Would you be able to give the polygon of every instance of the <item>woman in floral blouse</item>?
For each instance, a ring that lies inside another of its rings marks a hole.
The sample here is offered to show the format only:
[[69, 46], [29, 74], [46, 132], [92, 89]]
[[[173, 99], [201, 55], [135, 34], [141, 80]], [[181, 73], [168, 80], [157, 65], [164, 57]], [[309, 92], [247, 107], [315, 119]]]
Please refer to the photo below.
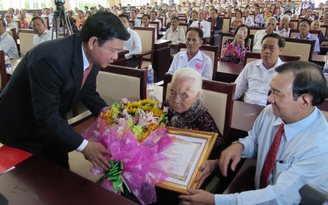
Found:
[[225, 62], [236, 63], [236, 64], [244, 62], [245, 58], [246, 51], [250, 51], [249, 47], [249, 43], [250, 29], [247, 25], [243, 24], [240, 24], [236, 29], [234, 35], [234, 40], [227, 39], [224, 43], [223, 48], [223, 56], [220, 61]]

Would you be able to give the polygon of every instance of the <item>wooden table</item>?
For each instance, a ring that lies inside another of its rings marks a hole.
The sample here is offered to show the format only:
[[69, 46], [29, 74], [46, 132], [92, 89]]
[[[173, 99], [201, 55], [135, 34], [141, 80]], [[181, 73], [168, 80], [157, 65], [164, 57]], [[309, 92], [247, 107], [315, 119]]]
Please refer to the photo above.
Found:
[[241, 64], [236, 64], [225, 62], [220, 62], [219, 60], [217, 70], [217, 76], [215, 80], [229, 83], [234, 82], [243, 69], [243, 65]]
[[164, 75], [168, 70], [171, 64], [170, 55], [170, 49], [169, 44], [172, 42], [169, 40], [164, 40], [160, 39], [155, 41], [155, 47], [153, 63], [153, 68], [155, 72], [156, 82], [163, 80], [164, 80]]
[[95, 204], [100, 205], [123, 205], [134, 205], [135, 203], [103, 188], [57, 165], [51, 162], [37, 156], [33, 156], [17, 165], [15, 169], [4, 174], [0, 175], [0, 193], [9, 200], [9, 204], [18, 205], [72, 205], [76, 204], [83, 205]]

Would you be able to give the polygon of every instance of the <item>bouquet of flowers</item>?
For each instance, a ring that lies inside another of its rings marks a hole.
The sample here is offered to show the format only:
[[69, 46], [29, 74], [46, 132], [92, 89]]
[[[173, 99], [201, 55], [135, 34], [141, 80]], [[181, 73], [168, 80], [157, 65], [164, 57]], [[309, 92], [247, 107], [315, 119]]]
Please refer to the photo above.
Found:
[[162, 103], [156, 100], [146, 99], [135, 102], [130, 102], [124, 97], [120, 102], [116, 102], [110, 107], [103, 108], [98, 118], [83, 134], [86, 139], [96, 141], [102, 143], [113, 155], [107, 157], [113, 168], [105, 172], [103, 169], [94, 169], [90, 170], [95, 174], [104, 174], [98, 182], [104, 187], [114, 192], [119, 193], [123, 191], [123, 183], [125, 183], [127, 189], [132, 191], [135, 196], [142, 204], [146, 204], [156, 202], [155, 184], [165, 179], [167, 174], [158, 162], [165, 160], [165, 156], [161, 153], [175, 140], [167, 135], [165, 126], [168, 121], [166, 114], [168, 109], [162, 106]]

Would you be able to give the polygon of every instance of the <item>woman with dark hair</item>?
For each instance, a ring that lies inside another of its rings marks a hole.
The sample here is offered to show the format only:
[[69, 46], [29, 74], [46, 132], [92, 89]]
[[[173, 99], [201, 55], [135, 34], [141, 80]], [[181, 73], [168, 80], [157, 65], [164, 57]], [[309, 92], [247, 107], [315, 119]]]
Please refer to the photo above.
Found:
[[[142, 27], [145, 27], [156, 28], [154, 26], [150, 24], [150, 21], [151, 19], [149, 14], [143, 14], [142, 19]], [[155, 39], [156, 40], [157, 38], [157, 33], [155, 28]]]
[[224, 42], [223, 49], [223, 56], [221, 59], [222, 62], [229, 62], [238, 64], [239, 63], [243, 63], [245, 59], [245, 57], [246, 51], [250, 51], [249, 44], [250, 29], [247, 25], [243, 24], [240, 24], [236, 29], [234, 35], [234, 40], [228, 39]]
[[232, 26], [235, 27], [240, 25], [244, 23], [243, 22], [242, 15], [243, 17], [242, 12], [241, 10], [236, 10], [235, 13], [235, 17], [236, 17], [234, 21], [232, 22]]

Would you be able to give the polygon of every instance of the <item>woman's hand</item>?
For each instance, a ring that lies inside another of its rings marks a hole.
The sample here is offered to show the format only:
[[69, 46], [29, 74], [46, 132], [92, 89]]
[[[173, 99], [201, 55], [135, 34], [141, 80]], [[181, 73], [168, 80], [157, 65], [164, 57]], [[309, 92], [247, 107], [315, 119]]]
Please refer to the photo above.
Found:
[[202, 165], [197, 169], [201, 172], [199, 174], [195, 179], [195, 183], [198, 182], [197, 189], [199, 189], [200, 188], [202, 184], [209, 175], [217, 168], [219, 164], [218, 165], [218, 160], [207, 160], [202, 163]]

